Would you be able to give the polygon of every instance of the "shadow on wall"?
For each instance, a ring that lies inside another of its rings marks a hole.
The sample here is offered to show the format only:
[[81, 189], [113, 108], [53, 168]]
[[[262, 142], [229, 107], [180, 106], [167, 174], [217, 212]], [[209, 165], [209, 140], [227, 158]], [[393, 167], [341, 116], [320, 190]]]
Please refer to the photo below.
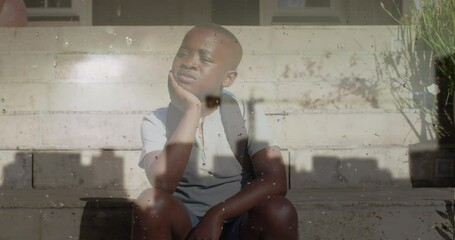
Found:
[[[0, 185], [0, 189], [32, 189], [32, 166], [33, 162], [32, 160], [33, 156], [33, 152], [17, 152], [14, 157], [14, 161], [8, 164], [3, 167], [2, 181]], [[4, 159], [0, 159], [0, 161], [8, 161], [7, 157]]]
[[[79, 239], [130, 239], [132, 212], [132, 199], [108, 197], [93, 192], [97, 189], [111, 190], [113, 189], [121, 191], [123, 182], [123, 159], [115, 155], [113, 150], [106, 149], [97, 154], [85, 155], [85, 153], [71, 152], [20, 152], [15, 155], [15, 160], [3, 168], [3, 183], [0, 187], [4, 189], [11, 188], [54, 190], [63, 189], [81, 191], [81, 196], [77, 199], [83, 202], [84, 208], [82, 214], [79, 229]], [[402, 181], [410, 182], [407, 180], [393, 179], [391, 172], [386, 169], [379, 169], [377, 160], [373, 157], [365, 158], [342, 158], [335, 156], [313, 156], [313, 167], [311, 171], [299, 171], [290, 167], [288, 177], [302, 186], [294, 184], [289, 187], [294, 188], [304, 187], [308, 188], [317, 187], [317, 188], [385, 186], [402, 185]], [[217, 159], [225, 161], [230, 160], [223, 156], [217, 156]], [[33, 172], [32, 177], [27, 171]]]
[[314, 156], [312, 160], [313, 169], [309, 172], [304, 171], [294, 172], [295, 170], [290, 174], [294, 174], [299, 178], [294, 180], [299, 185], [290, 187], [319, 188], [350, 187], [356, 188], [367, 187], [374, 187], [389, 186], [404, 185], [410, 181], [407, 180], [393, 179], [390, 171], [386, 169], [380, 169], [376, 159], [372, 158], [342, 158], [335, 156]]
[[[315, 188], [319, 189], [328, 188], [370, 188], [393, 187], [398, 187], [411, 188], [411, 181], [406, 178], [394, 178], [391, 171], [386, 168], [382, 168], [378, 165], [378, 161], [372, 157], [344, 157], [321, 155], [312, 156], [311, 164], [310, 171], [289, 167], [291, 188]], [[403, 161], [407, 161], [407, 157], [403, 156]]]
[[[114, 155], [114, 150], [103, 149], [100, 154], [88, 154], [73, 152], [47, 152], [37, 151], [16, 153], [15, 160], [3, 168], [3, 183], [0, 189], [37, 189], [53, 191], [54, 194], [59, 192], [54, 190], [74, 190], [82, 195], [77, 199], [68, 199], [68, 201], [75, 202], [81, 201], [83, 209], [79, 230], [79, 239], [83, 240], [118, 239], [130, 239], [132, 212], [132, 200], [124, 198], [116, 198], [112, 196], [106, 196], [107, 191], [101, 191], [101, 197], [92, 191], [97, 189], [104, 190], [116, 190], [115, 195], [122, 195], [123, 182], [123, 159]], [[55, 202], [59, 199], [65, 199], [65, 196], [56, 196], [50, 193], [49, 203]]]

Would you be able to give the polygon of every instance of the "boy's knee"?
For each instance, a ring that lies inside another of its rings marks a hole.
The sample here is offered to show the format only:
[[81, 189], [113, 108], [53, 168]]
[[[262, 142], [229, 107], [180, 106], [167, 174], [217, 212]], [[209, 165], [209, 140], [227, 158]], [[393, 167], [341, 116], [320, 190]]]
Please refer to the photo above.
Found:
[[162, 213], [167, 211], [170, 207], [169, 205], [173, 202], [172, 201], [173, 196], [167, 192], [159, 189], [154, 188], [150, 188], [143, 191], [135, 201], [135, 213], [143, 215], [143, 214], [152, 215], [158, 215]]
[[267, 221], [280, 222], [284, 223], [285, 222], [297, 222], [297, 212], [295, 208], [291, 202], [285, 197], [281, 196], [275, 196], [267, 199], [260, 203], [256, 208], [254, 215], [258, 215], [262, 218]]

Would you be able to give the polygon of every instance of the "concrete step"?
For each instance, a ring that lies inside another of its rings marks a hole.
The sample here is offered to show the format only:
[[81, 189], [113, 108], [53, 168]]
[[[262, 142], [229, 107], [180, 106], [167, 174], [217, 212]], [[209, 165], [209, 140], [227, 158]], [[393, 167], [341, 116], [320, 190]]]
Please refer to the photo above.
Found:
[[[443, 230], [436, 230], [444, 224], [453, 229], [448, 219], [453, 218], [453, 205], [455, 197], [455, 188], [422, 188], [418, 189], [404, 188], [371, 188], [369, 189], [298, 189], [290, 190], [287, 196], [294, 204], [298, 210], [300, 239], [442, 239]], [[142, 190], [33, 190], [0, 190], [0, 225], [2, 229], [0, 233], [0, 239], [125, 239], [130, 226], [131, 201], [139, 195]]]

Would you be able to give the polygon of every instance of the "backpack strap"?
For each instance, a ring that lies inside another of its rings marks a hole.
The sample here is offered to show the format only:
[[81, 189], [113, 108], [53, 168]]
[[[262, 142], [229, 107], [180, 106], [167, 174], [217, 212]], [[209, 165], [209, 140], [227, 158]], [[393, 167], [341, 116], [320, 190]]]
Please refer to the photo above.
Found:
[[[240, 109], [240, 107], [236, 99], [232, 96], [228, 94], [223, 93], [221, 100], [220, 110], [221, 118], [224, 129], [229, 145], [235, 156], [241, 165], [243, 169], [243, 174], [247, 174], [250, 178], [254, 176], [250, 157], [248, 153], [248, 131], [247, 133], [245, 118]], [[244, 115], [246, 111], [244, 108]]]

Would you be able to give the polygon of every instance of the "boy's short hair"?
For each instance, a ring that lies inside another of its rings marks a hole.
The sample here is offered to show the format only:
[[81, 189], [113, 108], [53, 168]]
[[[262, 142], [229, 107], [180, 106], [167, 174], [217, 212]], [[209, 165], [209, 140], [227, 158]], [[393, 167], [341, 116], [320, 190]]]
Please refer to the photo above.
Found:
[[236, 69], [238, 66], [240, 62], [241, 58], [243, 54], [243, 50], [241, 45], [239, 41], [235, 35], [232, 32], [225, 28], [220, 25], [213, 23], [201, 23], [203, 24], [198, 24], [193, 27], [192, 29], [202, 28], [203, 29], [208, 29], [221, 34], [227, 38], [232, 41], [232, 43], [239, 47], [236, 48], [237, 52], [237, 57], [236, 62], [234, 68]]

